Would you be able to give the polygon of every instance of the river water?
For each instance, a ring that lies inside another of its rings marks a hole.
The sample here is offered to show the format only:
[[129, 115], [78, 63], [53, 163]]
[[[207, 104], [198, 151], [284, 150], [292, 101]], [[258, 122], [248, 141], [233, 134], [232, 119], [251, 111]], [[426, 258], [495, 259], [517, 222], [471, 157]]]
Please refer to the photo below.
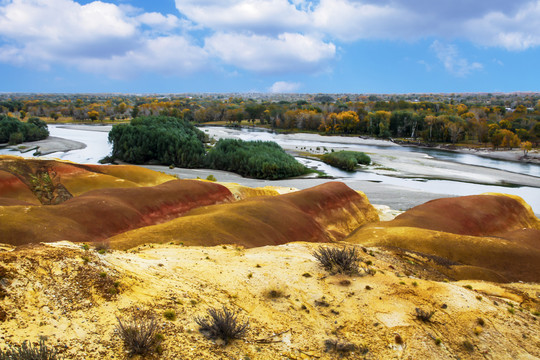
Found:
[[[527, 186], [517, 187], [506, 187], [445, 180], [433, 180], [402, 178], [371, 173], [363, 171], [348, 172], [337, 169], [318, 161], [302, 158], [296, 158], [307, 166], [318, 169], [338, 179], [367, 181], [413, 189], [440, 194], [461, 196], [492, 192], [507, 193], [521, 196], [531, 205], [535, 213], [540, 214], [540, 165], [490, 159], [468, 154], [462, 154], [433, 149], [422, 149], [411, 147], [404, 147], [388, 142], [374, 140], [364, 144], [358, 144], [358, 138], [332, 137], [298, 134], [284, 135], [262, 130], [246, 129], [239, 130], [216, 127], [204, 127], [204, 131], [211, 134], [221, 134], [221, 137], [228, 137], [251, 140], [275, 141], [284, 148], [311, 149], [331, 147], [337, 150], [342, 149], [361, 151], [373, 153], [383, 150], [396, 150], [406, 152], [419, 152], [440, 160], [498, 169], [510, 172], [538, 177], [539, 188]], [[81, 142], [87, 145], [84, 149], [48, 154], [48, 158], [57, 158], [82, 163], [96, 163], [111, 152], [112, 148], [108, 141], [108, 127], [97, 126], [92, 128], [86, 127], [55, 125], [49, 125], [50, 136], [64, 138]], [[0, 154], [21, 155], [7, 149], [0, 149]], [[32, 151], [22, 155], [27, 157], [32, 157]]]

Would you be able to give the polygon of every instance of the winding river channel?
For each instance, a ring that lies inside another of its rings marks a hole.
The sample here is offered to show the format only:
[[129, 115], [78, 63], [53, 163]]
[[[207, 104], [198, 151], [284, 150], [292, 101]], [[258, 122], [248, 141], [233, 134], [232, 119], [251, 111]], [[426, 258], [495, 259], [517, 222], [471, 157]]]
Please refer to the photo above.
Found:
[[[396, 191], [400, 189], [412, 191], [452, 196], [474, 195], [489, 192], [507, 193], [521, 196], [530, 204], [536, 214], [540, 214], [540, 165], [491, 159], [470, 154], [463, 154], [440, 150], [400, 146], [390, 142], [356, 137], [322, 136], [314, 134], [279, 134], [259, 129], [234, 129], [219, 127], [203, 127], [202, 130], [214, 138], [234, 138], [249, 140], [275, 141], [308, 167], [316, 168], [356, 189], [365, 191], [371, 199], [370, 194], [363, 189], [368, 185], [372, 187], [377, 185], [390, 187]], [[52, 153], [46, 156], [82, 163], [96, 163], [111, 152], [111, 146], [106, 139], [111, 126], [49, 125], [50, 136], [77, 141], [87, 145], [84, 149]], [[345, 150], [363, 151], [370, 155], [375, 165], [353, 172], [345, 172], [304, 155], [309, 152], [320, 153], [333, 150]], [[237, 182], [243, 182], [249, 186], [263, 186], [260, 181], [256, 183], [250, 179], [233, 178]], [[20, 155], [19, 153], [0, 148], [0, 154]], [[294, 186], [299, 183], [280, 181], [276, 185]], [[32, 157], [32, 151], [22, 155]], [[313, 181], [313, 186], [324, 180]], [[397, 206], [389, 200], [389, 205]]]

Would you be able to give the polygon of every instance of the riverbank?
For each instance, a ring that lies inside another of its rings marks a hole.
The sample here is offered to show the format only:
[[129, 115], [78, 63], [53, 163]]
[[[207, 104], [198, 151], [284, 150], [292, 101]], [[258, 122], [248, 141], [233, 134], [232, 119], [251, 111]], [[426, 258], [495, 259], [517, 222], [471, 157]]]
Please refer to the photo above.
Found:
[[[353, 173], [347, 173], [331, 167], [320, 169], [326, 171], [338, 181], [342, 181], [352, 188], [366, 193], [372, 203], [386, 205], [397, 210], [405, 210], [430, 200], [443, 197], [479, 194], [487, 192], [510, 193], [520, 196], [532, 205], [536, 213], [540, 213], [540, 172], [536, 176], [537, 165], [525, 165], [534, 167], [534, 176], [522, 174], [520, 167], [526, 164], [506, 162], [517, 168], [503, 170], [499, 163], [491, 164], [483, 158], [467, 155], [477, 162], [472, 164], [463, 163], [453, 157], [445, 160], [428, 155], [421, 149], [399, 146], [389, 141], [347, 136], [323, 136], [316, 134], [277, 134], [250, 129], [242, 131], [221, 127], [203, 127], [204, 132], [216, 138], [240, 138], [244, 140], [255, 140], [276, 141], [291, 154], [312, 153], [322, 153], [326, 151], [353, 150], [366, 152], [371, 156], [373, 164]], [[80, 163], [96, 163], [111, 152], [111, 146], [107, 142], [107, 132], [112, 126], [70, 124], [51, 127], [51, 134], [59, 138], [72, 139], [87, 145], [86, 149], [64, 152], [57, 152], [49, 156]], [[155, 170], [175, 174], [182, 178], [205, 178], [212, 173], [219, 181], [233, 182], [252, 187], [277, 186], [288, 186], [299, 189], [311, 187], [334, 179], [308, 178], [268, 181], [245, 178], [235, 174], [215, 170], [195, 169], [170, 169], [166, 166], [145, 166]], [[310, 167], [322, 167], [326, 165], [318, 161], [307, 160], [305, 164]], [[0, 153], [14, 155], [12, 151], [0, 150]], [[446, 156], [456, 154], [440, 151]], [[511, 184], [519, 187], [506, 187]]]
[[47, 155], [58, 152], [65, 152], [75, 150], [85, 149], [87, 145], [81, 142], [76, 141], [58, 137], [50, 136], [45, 139], [37, 141], [29, 142], [25, 142], [20, 144], [7, 146], [6, 148], [11, 150], [14, 152], [26, 153], [31, 151], [35, 154], [40, 155]]
[[491, 147], [472, 147], [464, 145], [456, 145], [456, 146], [445, 144], [438, 144], [434, 146], [430, 146], [426, 144], [415, 142], [396, 140], [391, 141], [401, 146], [412, 147], [423, 149], [436, 149], [463, 154], [469, 154], [487, 158], [508, 161], [527, 163], [540, 164], [540, 149], [532, 149], [525, 157], [523, 150], [519, 149], [494, 149]]

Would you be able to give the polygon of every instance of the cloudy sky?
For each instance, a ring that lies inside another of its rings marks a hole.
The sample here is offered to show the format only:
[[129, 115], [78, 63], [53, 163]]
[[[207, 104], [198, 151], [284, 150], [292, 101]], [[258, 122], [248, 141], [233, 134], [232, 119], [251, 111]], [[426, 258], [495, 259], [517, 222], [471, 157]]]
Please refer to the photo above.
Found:
[[76, 0], [0, 0], [0, 92], [112, 92], [135, 93], [233, 92], [368, 93], [540, 91], [540, 0], [175, 0], [106, 0], [100, 1]]

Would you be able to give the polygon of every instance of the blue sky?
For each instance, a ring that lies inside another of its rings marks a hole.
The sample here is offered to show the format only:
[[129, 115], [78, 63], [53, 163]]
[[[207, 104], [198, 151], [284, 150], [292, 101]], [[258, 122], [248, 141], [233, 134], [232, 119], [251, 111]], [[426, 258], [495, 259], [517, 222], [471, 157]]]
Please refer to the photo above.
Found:
[[157, 1], [125, 0], [80, 1], [70, 0], [0, 0], [0, 92], [91, 92], [154, 93], [218, 92], [376, 93], [485, 92], [540, 91], [540, 0], [235, 0], [161, 0]]

